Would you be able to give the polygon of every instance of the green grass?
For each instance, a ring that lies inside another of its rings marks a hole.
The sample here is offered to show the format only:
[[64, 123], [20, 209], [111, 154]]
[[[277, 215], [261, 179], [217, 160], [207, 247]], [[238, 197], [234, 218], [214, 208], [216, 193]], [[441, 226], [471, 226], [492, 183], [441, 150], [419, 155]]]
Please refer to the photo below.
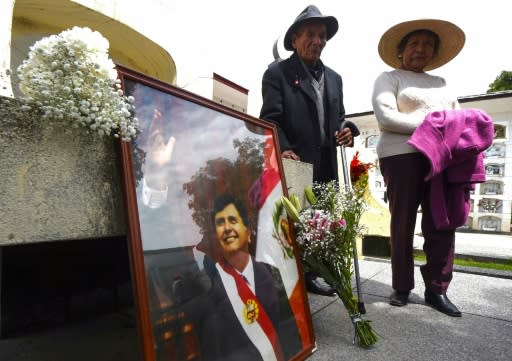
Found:
[[[504, 271], [508, 271], [512, 272], [512, 259], [505, 260], [496, 262], [492, 262], [475, 259], [468, 257], [462, 258], [455, 258], [454, 263], [456, 265], [466, 267], [472, 267], [490, 269]], [[424, 262], [426, 258], [423, 252], [415, 252], [414, 256], [416, 261]]]

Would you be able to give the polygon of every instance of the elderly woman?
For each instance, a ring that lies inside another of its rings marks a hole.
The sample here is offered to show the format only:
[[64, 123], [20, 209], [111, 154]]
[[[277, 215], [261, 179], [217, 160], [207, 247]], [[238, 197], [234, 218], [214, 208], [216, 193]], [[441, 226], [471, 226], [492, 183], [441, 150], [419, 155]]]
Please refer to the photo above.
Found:
[[432, 215], [429, 196], [430, 184], [425, 179], [430, 170], [429, 160], [408, 143], [411, 136], [428, 114], [434, 111], [459, 109], [459, 105], [456, 97], [449, 93], [444, 79], [424, 72], [444, 65], [457, 55], [464, 45], [465, 35], [457, 26], [447, 21], [427, 19], [402, 22], [392, 27], [383, 34], [378, 45], [379, 54], [383, 61], [395, 69], [379, 75], [374, 84], [372, 104], [381, 134], [377, 146], [380, 168], [386, 184], [391, 216], [392, 280], [393, 293], [390, 298], [390, 304], [396, 306], [405, 306], [414, 284], [413, 240], [418, 206], [422, 206], [422, 230], [424, 238], [424, 249], [427, 258], [426, 264], [421, 266], [421, 272], [425, 285], [425, 303], [450, 316], [460, 317], [461, 313], [445, 294], [452, 277], [454, 254], [455, 229], [441, 230], [436, 228]]

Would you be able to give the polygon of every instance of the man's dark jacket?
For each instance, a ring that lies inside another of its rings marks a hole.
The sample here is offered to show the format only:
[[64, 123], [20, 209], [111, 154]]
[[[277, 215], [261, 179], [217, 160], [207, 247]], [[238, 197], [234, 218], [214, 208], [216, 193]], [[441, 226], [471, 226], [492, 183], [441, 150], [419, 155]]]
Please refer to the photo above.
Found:
[[[281, 152], [288, 150], [292, 150], [300, 157], [302, 162], [312, 163], [314, 168], [314, 175], [319, 173], [320, 159], [320, 136], [319, 123], [313, 88], [309, 80], [309, 76], [296, 52], [287, 59], [272, 63], [264, 73], [262, 81], [262, 88], [263, 104], [259, 117], [277, 125], [278, 137]], [[345, 116], [345, 111], [343, 103], [342, 80], [341, 76], [328, 67], [324, 66], [325, 93], [324, 97], [325, 111], [325, 133], [327, 137], [327, 146], [330, 152], [333, 174], [337, 175], [336, 142], [334, 136], [335, 131], [340, 130], [340, 126]]]

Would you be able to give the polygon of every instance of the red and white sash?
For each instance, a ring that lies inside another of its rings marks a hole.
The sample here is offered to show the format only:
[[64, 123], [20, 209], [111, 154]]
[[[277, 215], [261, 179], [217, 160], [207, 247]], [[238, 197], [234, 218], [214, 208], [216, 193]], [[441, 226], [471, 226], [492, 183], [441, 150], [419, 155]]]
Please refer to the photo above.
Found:
[[222, 280], [225, 289], [234, 311], [242, 327], [254, 345], [258, 349], [263, 360], [270, 360], [281, 361], [284, 359], [281, 350], [277, 333], [266, 311], [254, 293], [247, 284], [242, 275], [235, 270], [232, 266], [226, 263], [217, 263], [216, 267]]

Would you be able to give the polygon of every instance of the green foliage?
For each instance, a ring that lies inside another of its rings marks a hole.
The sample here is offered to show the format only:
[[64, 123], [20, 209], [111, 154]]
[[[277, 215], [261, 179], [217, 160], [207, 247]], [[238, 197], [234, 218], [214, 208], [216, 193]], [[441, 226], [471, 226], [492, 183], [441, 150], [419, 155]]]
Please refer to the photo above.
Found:
[[311, 187], [306, 187], [304, 190], [305, 196], [307, 200], [310, 205], [314, 205], [317, 201], [317, 199]]
[[508, 90], [512, 90], [512, 71], [502, 71], [496, 78], [493, 83], [489, 84], [489, 88], [486, 93], [491, 93], [495, 92]]
[[[458, 266], [497, 270], [503, 271], [512, 272], [512, 259], [493, 261], [483, 261], [469, 257], [463, 257], [465, 258], [459, 256], [454, 259], [454, 264]], [[415, 250], [414, 255], [415, 260], [419, 262], [425, 262], [426, 258], [425, 254], [421, 251]]]

